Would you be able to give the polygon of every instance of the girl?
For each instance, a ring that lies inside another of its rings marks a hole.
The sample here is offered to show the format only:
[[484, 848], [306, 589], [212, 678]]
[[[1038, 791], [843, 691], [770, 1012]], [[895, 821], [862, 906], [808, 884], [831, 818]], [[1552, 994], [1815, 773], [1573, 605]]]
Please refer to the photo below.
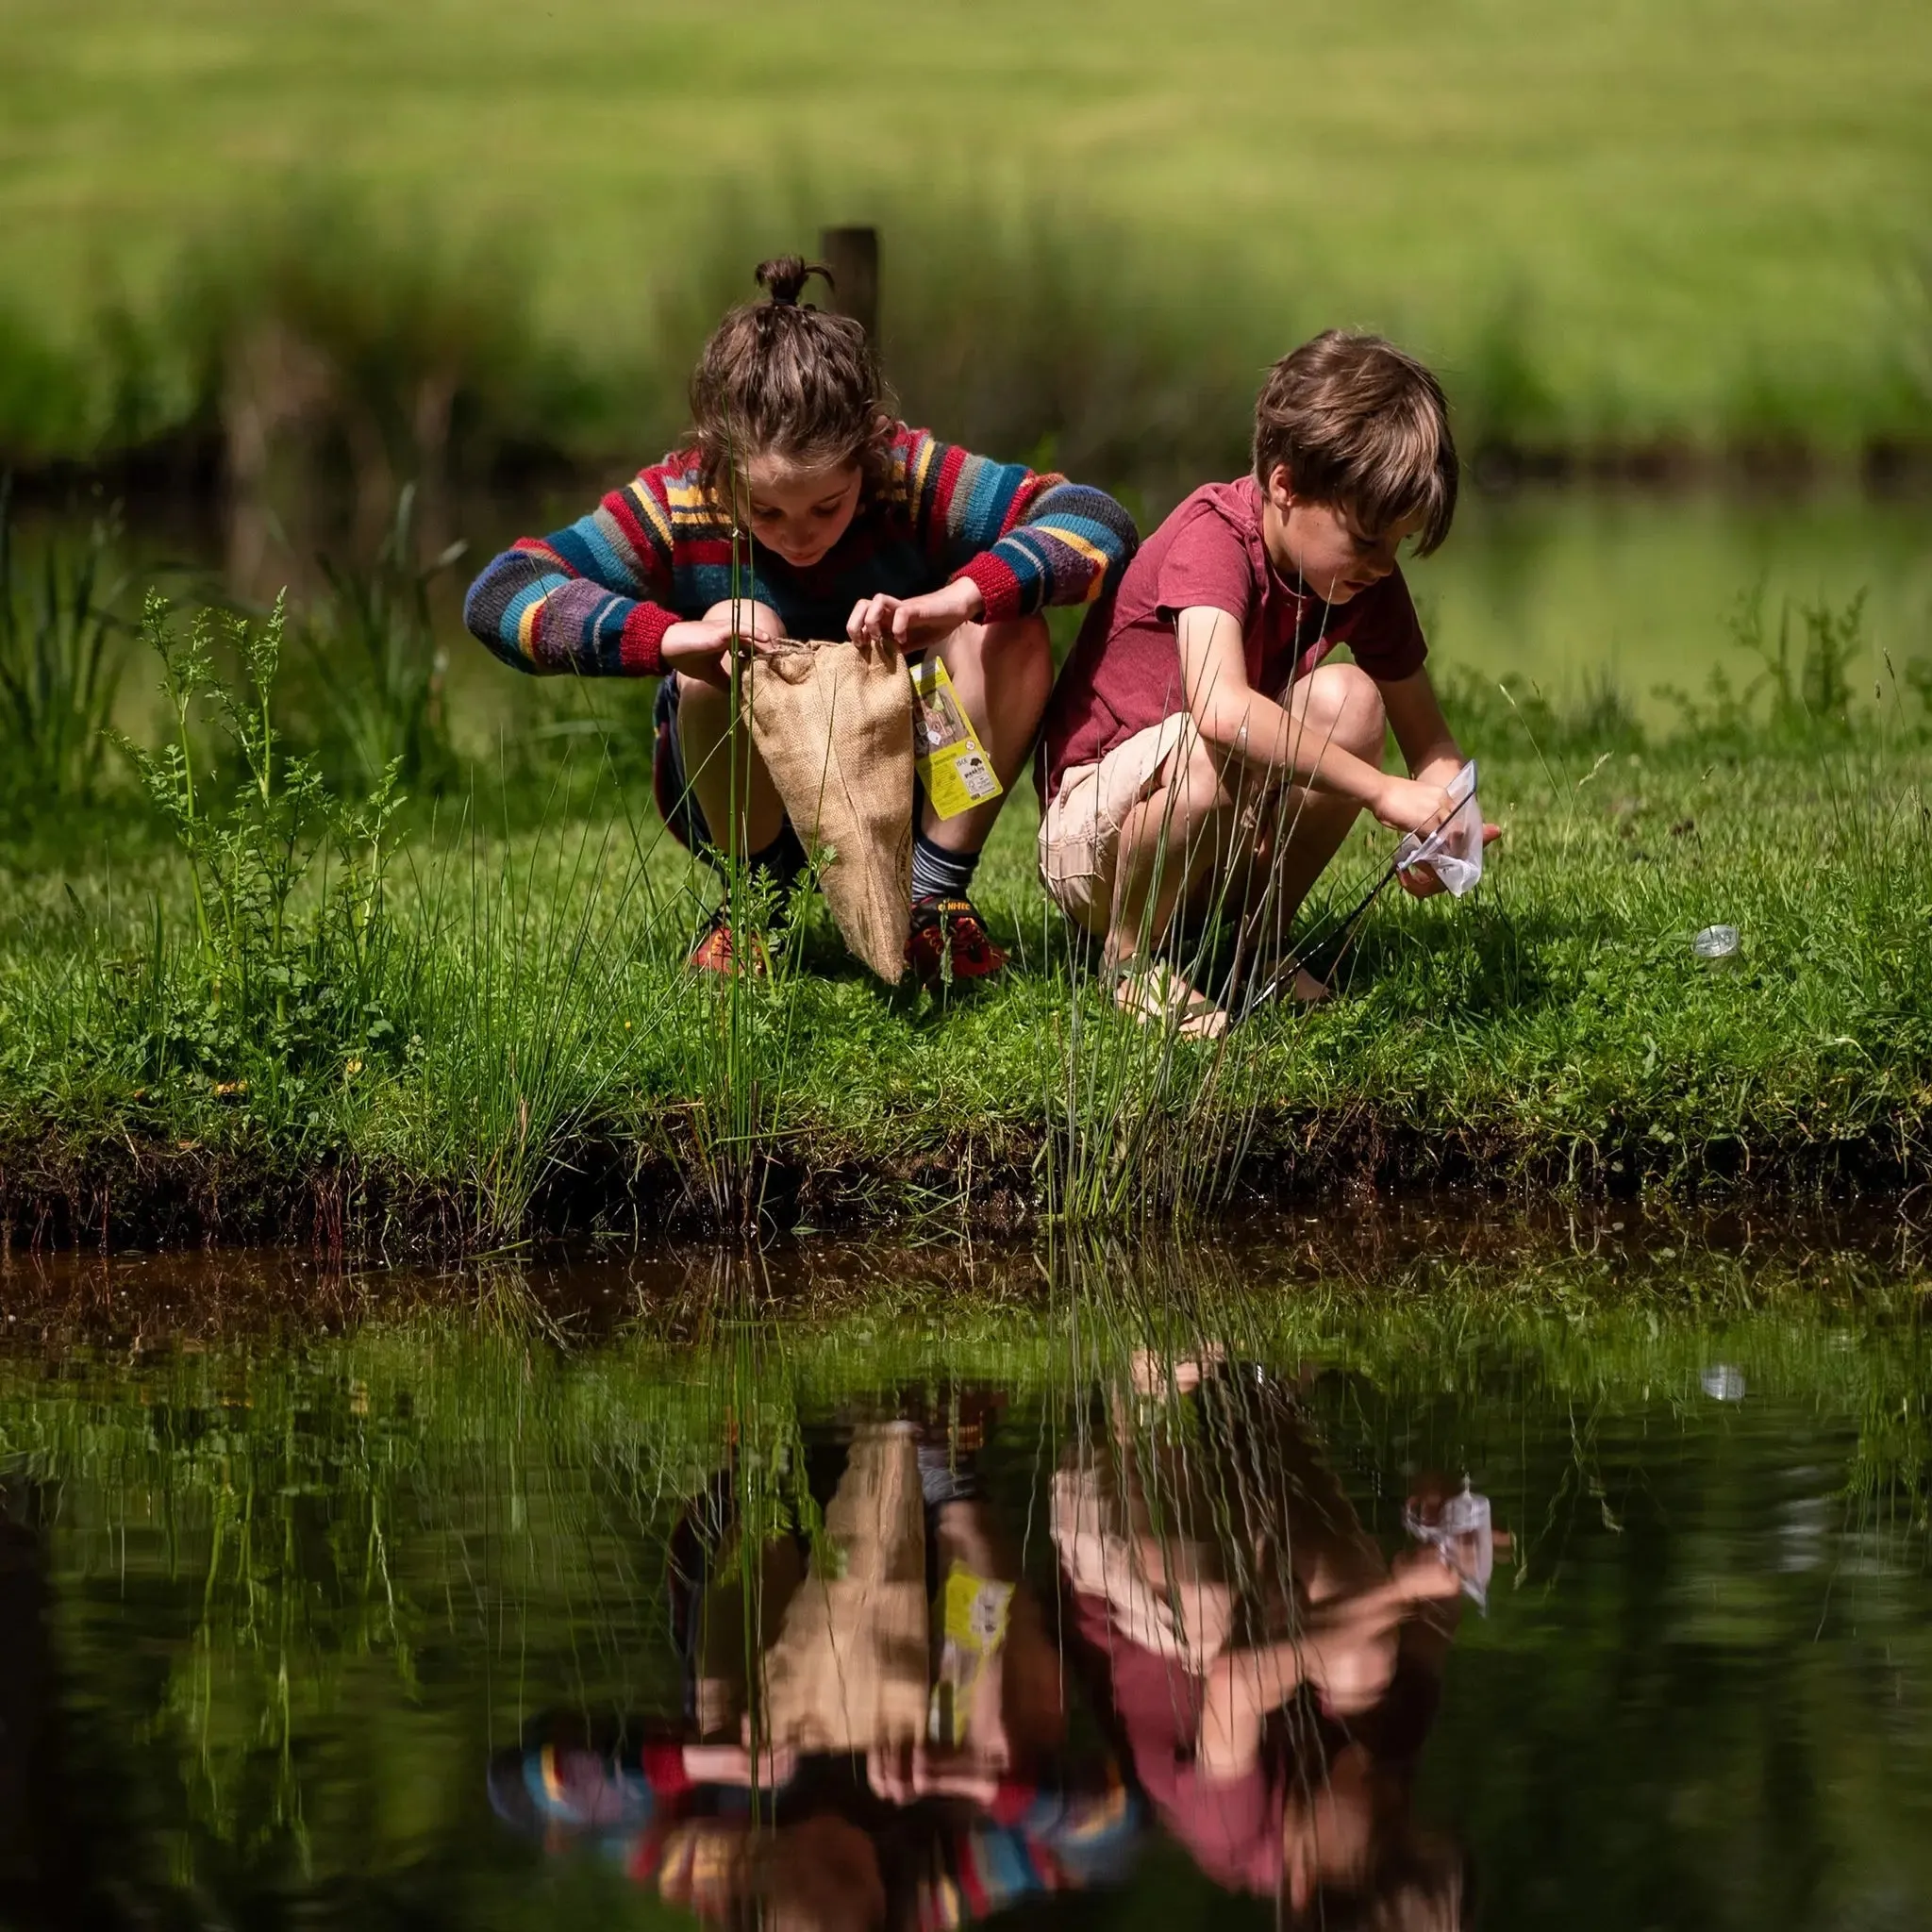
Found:
[[[770, 299], [730, 311], [708, 343], [692, 381], [690, 444], [608, 496], [594, 513], [545, 540], [523, 539], [479, 575], [465, 604], [469, 628], [509, 664], [528, 672], [659, 676], [654, 773], [658, 805], [674, 836], [706, 859], [741, 856], [786, 892], [807, 858], [761, 760], [730, 714], [732, 532], [741, 531], [748, 576], [739, 620], [753, 639], [848, 637], [857, 643], [937, 652], [1001, 779], [1002, 795], [945, 822], [921, 798], [915, 826], [908, 965], [923, 982], [990, 976], [1005, 963], [967, 895], [980, 851], [1032, 748], [1053, 679], [1044, 606], [1089, 603], [1114, 589], [1138, 541], [1130, 516], [1103, 491], [964, 452], [895, 420], [862, 326], [798, 299], [819, 265], [783, 257], [756, 271]], [[699, 937], [691, 960], [706, 970], [730, 971], [734, 945], [722, 906]]]

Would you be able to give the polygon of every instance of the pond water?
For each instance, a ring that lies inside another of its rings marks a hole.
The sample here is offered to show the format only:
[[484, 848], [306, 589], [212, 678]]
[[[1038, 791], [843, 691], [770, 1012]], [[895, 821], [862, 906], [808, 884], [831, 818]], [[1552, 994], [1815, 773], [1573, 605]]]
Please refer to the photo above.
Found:
[[1555, 700], [1577, 701], [1593, 684], [1613, 686], [1647, 723], [1668, 726], [1678, 713], [1669, 687], [1701, 697], [1714, 666], [1744, 685], [1762, 668], [1738, 647], [1731, 631], [1740, 602], [1760, 595], [1773, 635], [1782, 608], [1824, 605], [1839, 609], [1864, 594], [1863, 649], [1853, 675], [1854, 689], [1869, 699], [1874, 681], [1932, 654], [1932, 523], [1924, 498], [1874, 498], [1847, 491], [1806, 496], [1528, 491], [1502, 497], [1470, 496], [1445, 548], [1408, 569], [1438, 661], [1485, 678], [1533, 682]]
[[1906, 1928], [1932, 1918], [1932, 1639], [1924, 1273], [1893, 1227], [1592, 1225], [1278, 1221], [1220, 1242], [1070, 1252], [806, 1245], [754, 1258], [703, 1251], [437, 1276], [332, 1274], [282, 1256], [0, 1262], [0, 1911], [12, 1924], [497, 1926], [769, 1922], [804, 1927], [946, 1926], [1013, 1911], [1034, 1924]]

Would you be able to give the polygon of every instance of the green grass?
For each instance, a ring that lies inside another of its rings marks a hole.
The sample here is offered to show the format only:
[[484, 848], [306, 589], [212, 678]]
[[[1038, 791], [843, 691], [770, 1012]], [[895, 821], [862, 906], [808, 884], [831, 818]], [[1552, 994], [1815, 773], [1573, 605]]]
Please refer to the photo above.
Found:
[[[12, 1225], [71, 1233], [294, 1231], [332, 1244], [488, 1248], [541, 1233], [920, 1214], [956, 1223], [1044, 1212], [1104, 1221], [1215, 1210], [1232, 1187], [1309, 1191], [1364, 1178], [1620, 1191], [1924, 1179], [1932, 1104], [1932, 819], [1924, 801], [1932, 755], [1922, 683], [1859, 653], [1855, 611], [1763, 605], [1730, 651], [1733, 675], [1685, 700], [1674, 733], [1645, 732], [1610, 691], [1567, 714], [1521, 691], [1464, 682], [1450, 698], [1507, 838], [1474, 900], [1378, 904], [1321, 1012], [1264, 1008], [1213, 1050], [1141, 1033], [1115, 1016], [1031, 877], [1031, 797], [1015, 799], [982, 868], [978, 895], [1015, 962], [1003, 984], [956, 1002], [881, 988], [849, 959], [812, 901], [768, 983], [723, 984], [687, 973], [681, 957], [714, 886], [662, 833], [641, 761], [647, 690], [525, 686], [541, 724], [395, 820], [320, 778], [259, 631], [245, 683], [188, 694], [182, 752], [149, 760], [147, 817], [120, 797], [15, 820], [0, 891], [0, 1186]], [[1338, 861], [1309, 924], [1352, 902], [1387, 842], [1361, 830]], [[1714, 922], [1741, 929], [1741, 956], [1716, 969], [1694, 957], [1690, 936]]]
[[[1837, 449], [1927, 435], [1924, 176], [1932, 153], [1922, 84], [1932, 29], [1911, 0], [1846, 10], [1826, 1], [1626, 0], [1598, 10], [1474, 0], [1422, 11], [1382, 1], [1342, 11], [1255, 4], [899, 8], [853, 0], [803, 11], [757, 0], [718, 20], [665, 8], [362, 7], [309, 1], [267, 22], [237, 0], [202, 0], [161, 16], [117, 0], [86, 10], [12, 0], [0, 111], [0, 441], [45, 454], [183, 420], [222, 287], [263, 300], [257, 214], [311, 191], [358, 196], [364, 321], [402, 289], [386, 338], [458, 343], [508, 433], [554, 419], [566, 441], [605, 453], [673, 415], [691, 332], [765, 250], [836, 220], [878, 220], [887, 234], [887, 348], [922, 408], [949, 419], [973, 358], [935, 341], [962, 312], [1003, 352], [980, 358], [1020, 399], [961, 409], [963, 430], [1017, 411], [1034, 435], [1058, 428], [1108, 346], [1136, 377], [1115, 407], [1188, 425], [1250, 387], [1256, 366], [1322, 322], [1381, 325], [1442, 364], [1470, 430], [1538, 444], [1804, 442]], [[1082, 341], [1044, 405], [1024, 379], [1066, 353], [1065, 324]]]

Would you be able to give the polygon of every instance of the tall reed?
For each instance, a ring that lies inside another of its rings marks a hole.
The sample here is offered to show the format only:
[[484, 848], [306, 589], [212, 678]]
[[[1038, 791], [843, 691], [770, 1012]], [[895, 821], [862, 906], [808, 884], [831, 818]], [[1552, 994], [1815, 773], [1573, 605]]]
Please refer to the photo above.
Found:
[[49, 540], [36, 572], [21, 558], [14, 520], [11, 476], [0, 474], [0, 806], [22, 815], [46, 812], [92, 800], [101, 776], [109, 728], [125, 667], [123, 623], [118, 608], [125, 585], [113, 563], [118, 529], [114, 513], [94, 516], [84, 537]]

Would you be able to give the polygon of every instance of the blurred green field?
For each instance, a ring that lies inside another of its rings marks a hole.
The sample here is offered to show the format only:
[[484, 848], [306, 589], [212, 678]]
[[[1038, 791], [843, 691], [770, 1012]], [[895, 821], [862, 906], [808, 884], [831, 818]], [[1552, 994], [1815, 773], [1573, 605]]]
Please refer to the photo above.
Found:
[[0, 10], [0, 313], [64, 354], [102, 303], [124, 298], [138, 316], [160, 303], [182, 249], [303, 178], [348, 184], [383, 215], [494, 240], [533, 298], [536, 327], [602, 370], [646, 353], [664, 292], [716, 285], [716, 246], [807, 237], [820, 220], [879, 219], [888, 236], [887, 325], [970, 286], [990, 229], [1050, 217], [1056, 234], [1091, 238], [1079, 287], [1127, 318], [1160, 290], [1201, 353], [1245, 367], [1325, 321], [1381, 325], [1442, 363], [1457, 398], [1531, 440], [1714, 444], [1787, 437], [1839, 449], [1932, 432], [1932, 10], [1913, 0], [1845, 8], [1819, 0], [1624, 0], [1589, 9], [1502, 0], [1332, 8], [1208, 0], [1179, 9], [1119, 0], [1086, 6], [745, 0], [717, 9], [428, 3], [406, 8], [319, 0], [265, 10], [232, 0], [186, 0], [161, 10], [123, 0], [6, 0]]

